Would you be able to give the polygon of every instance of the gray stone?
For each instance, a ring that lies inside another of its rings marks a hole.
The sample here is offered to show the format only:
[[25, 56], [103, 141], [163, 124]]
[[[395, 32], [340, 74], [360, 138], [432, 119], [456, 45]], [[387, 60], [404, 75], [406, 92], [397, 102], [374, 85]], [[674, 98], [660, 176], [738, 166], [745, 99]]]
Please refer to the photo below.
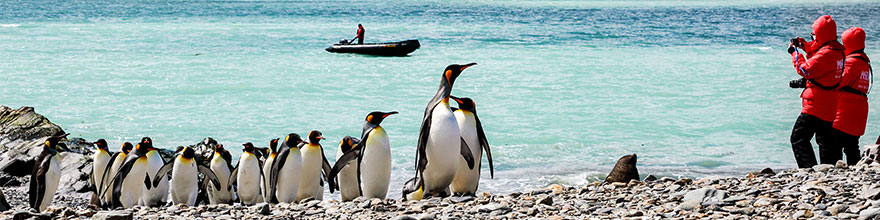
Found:
[[255, 213], [263, 215], [267, 215], [271, 214], [270, 205], [267, 203], [261, 203], [254, 205], [249, 208], [252, 213]]
[[643, 180], [645, 182], [650, 182], [658, 180], [656, 176], [650, 174], [646, 176]]
[[118, 211], [100, 211], [92, 216], [92, 220], [129, 220], [133, 219], [133, 216], [131, 212], [126, 210], [120, 210]]
[[819, 164], [812, 167], [813, 170], [819, 172], [823, 172], [827, 171], [832, 168], [834, 168], [834, 165], [828, 164]]
[[874, 219], [880, 217], [880, 208], [870, 208], [868, 209], [862, 210], [859, 214], [858, 219], [862, 220], [863, 219]]
[[397, 216], [391, 219], [394, 220], [417, 220], [414, 218], [409, 216], [403, 215], [401, 216]]
[[453, 203], [461, 203], [470, 201], [474, 200], [475, 197], [471, 196], [455, 196], [453, 197], [449, 197], [449, 200]]
[[792, 218], [796, 219], [805, 218], [809, 218], [813, 217], [813, 214], [808, 210], [798, 210], [793, 216], [792, 214]]
[[846, 162], [842, 160], [840, 160], [835, 163], [835, 168], [847, 168], [848, 166]]
[[508, 210], [510, 209], [507, 205], [498, 203], [490, 203], [492, 204], [482, 205], [477, 207], [478, 212], [482, 212], [486, 213], [491, 212], [498, 210]]
[[544, 204], [550, 206], [554, 205], [553, 204], [553, 200], [552, 196], [547, 196], [542, 198], [537, 201], [540, 204]]
[[726, 191], [717, 190], [712, 188], [703, 188], [696, 190], [690, 191], [684, 195], [683, 202], [693, 201], [703, 206], [706, 206], [712, 204], [717, 204], [722, 202], [726, 196]]
[[305, 207], [309, 208], [307, 207], [314, 207], [318, 205], [318, 204], [322, 202], [320, 201], [315, 200], [311, 200], [307, 202], [305, 206]]
[[860, 192], [860, 197], [863, 198], [867, 199], [874, 200], [880, 199], [880, 188], [871, 187], [867, 187], [867, 186], [863, 188], [861, 194]]
[[842, 212], [846, 212], [845, 211], [847, 208], [847, 206], [840, 204], [835, 204], [828, 208], [827, 211], [829, 211], [832, 215], [836, 215]]
[[428, 213], [430, 214], [425, 214], [418, 216], [417, 220], [432, 220], [436, 218], [436, 215], [432, 213]]

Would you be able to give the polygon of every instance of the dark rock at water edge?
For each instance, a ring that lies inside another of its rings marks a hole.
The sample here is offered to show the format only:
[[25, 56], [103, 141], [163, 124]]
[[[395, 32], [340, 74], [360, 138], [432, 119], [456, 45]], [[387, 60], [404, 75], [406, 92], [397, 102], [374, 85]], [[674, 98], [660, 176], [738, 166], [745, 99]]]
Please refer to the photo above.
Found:
[[612, 170], [606, 178], [604, 183], [611, 183], [618, 182], [627, 183], [631, 180], [639, 180], [639, 176], [638, 171], [636, 166], [637, 160], [637, 154], [632, 154], [630, 155], [626, 155], [620, 158], [617, 162]]

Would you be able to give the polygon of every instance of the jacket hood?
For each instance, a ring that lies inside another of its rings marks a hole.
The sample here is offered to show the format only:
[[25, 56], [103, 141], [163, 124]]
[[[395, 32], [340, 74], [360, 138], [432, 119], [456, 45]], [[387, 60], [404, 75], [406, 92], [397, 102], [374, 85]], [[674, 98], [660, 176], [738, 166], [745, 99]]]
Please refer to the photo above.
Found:
[[827, 43], [831, 41], [836, 41], [837, 39], [836, 24], [830, 15], [825, 15], [818, 18], [812, 25], [813, 32], [815, 35], [815, 39], [813, 43], [814, 49], [818, 49]]
[[865, 43], [866, 35], [863, 29], [859, 27], [853, 27], [843, 32], [842, 37], [842, 42], [845, 48], [845, 53], [848, 55], [855, 51], [860, 50], [865, 48]]

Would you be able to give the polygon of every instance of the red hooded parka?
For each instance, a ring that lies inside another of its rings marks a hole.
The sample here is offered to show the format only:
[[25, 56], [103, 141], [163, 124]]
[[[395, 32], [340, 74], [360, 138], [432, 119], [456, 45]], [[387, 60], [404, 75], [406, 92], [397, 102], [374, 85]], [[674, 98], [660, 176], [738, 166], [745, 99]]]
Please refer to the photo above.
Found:
[[870, 62], [866, 54], [862, 50], [864, 49], [866, 36], [864, 30], [858, 27], [854, 27], [849, 29], [842, 34], [842, 40], [845, 47], [846, 58], [844, 71], [840, 83], [840, 87], [849, 87], [862, 93], [860, 94], [846, 91], [850, 89], [842, 89], [839, 95], [836, 117], [833, 124], [834, 128], [850, 135], [856, 136], [860, 136], [864, 134], [868, 112], [868, 103], [866, 94], [870, 86]]
[[834, 121], [837, 109], [838, 95], [838, 86], [844, 65], [844, 47], [837, 41], [836, 30], [836, 24], [828, 14], [817, 19], [812, 26], [815, 36], [815, 40], [808, 42], [803, 42], [807, 60], [800, 53], [792, 53], [793, 63], [798, 74], [809, 80], [806, 87], [801, 95], [802, 99], [802, 112], [819, 118], [825, 121]]

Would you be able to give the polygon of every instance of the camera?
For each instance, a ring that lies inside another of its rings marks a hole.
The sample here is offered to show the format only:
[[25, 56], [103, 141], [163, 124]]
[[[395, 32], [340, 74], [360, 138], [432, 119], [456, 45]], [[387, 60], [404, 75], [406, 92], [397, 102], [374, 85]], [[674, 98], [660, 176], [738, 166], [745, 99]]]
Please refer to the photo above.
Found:
[[792, 88], [806, 88], [806, 84], [807, 80], [808, 79], [802, 78], [798, 79], [792, 80], [789, 82], [789, 86]]

